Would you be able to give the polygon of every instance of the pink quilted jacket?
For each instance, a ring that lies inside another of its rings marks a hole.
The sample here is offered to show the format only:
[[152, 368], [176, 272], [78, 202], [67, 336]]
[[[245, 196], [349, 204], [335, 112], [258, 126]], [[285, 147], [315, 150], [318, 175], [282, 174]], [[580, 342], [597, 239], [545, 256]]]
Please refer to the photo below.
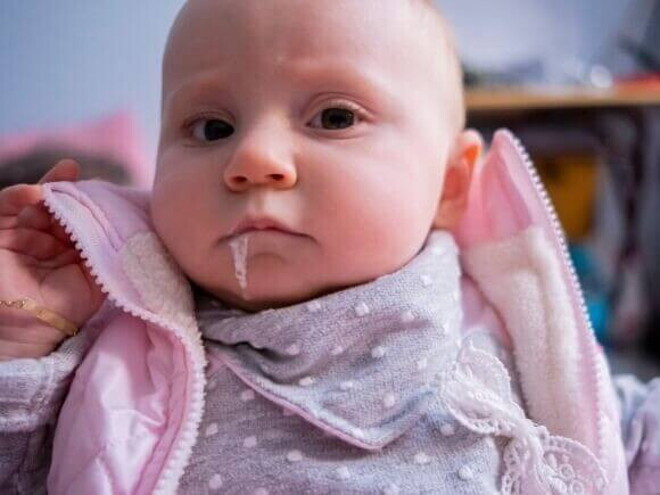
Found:
[[[460, 247], [463, 275], [473, 280], [504, 322], [506, 337], [513, 351], [527, 415], [510, 401], [507, 374], [497, 366], [470, 358], [469, 348], [458, 356], [462, 363], [441, 387], [446, 406], [462, 424], [478, 433], [510, 437], [511, 441], [503, 454], [502, 493], [592, 493], [627, 495], [628, 483], [615, 397], [604, 358], [596, 342], [586, 316], [584, 302], [552, 208], [522, 148], [508, 131], [499, 131], [477, 173], [466, 216], [454, 233]], [[118, 311], [99, 335], [76, 372], [57, 424], [48, 488], [50, 494], [174, 493], [191, 454], [204, 404], [205, 354], [195, 320], [190, 285], [157, 239], [150, 224], [147, 193], [92, 182], [46, 184], [44, 202], [69, 231], [96, 278]], [[472, 305], [464, 303], [469, 320]]]

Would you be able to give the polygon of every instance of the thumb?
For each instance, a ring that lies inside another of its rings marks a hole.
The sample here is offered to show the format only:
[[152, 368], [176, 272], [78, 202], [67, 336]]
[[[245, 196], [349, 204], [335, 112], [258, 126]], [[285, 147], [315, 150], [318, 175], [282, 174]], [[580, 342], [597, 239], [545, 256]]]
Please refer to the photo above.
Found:
[[37, 183], [42, 184], [50, 182], [67, 181], [74, 181], [78, 180], [80, 173], [80, 166], [78, 162], [72, 159], [64, 159], [57, 162]]

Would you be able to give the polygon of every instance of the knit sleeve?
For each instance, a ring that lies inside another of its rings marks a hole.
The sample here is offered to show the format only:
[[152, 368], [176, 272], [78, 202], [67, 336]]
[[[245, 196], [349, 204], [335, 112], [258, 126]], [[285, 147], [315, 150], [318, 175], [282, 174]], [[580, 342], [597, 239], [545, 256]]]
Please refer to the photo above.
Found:
[[0, 363], [0, 493], [6, 494], [23, 493], [45, 493], [46, 479], [50, 462], [53, 437], [58, 414], [75, 369], [82, 359], [87, 345], [87, 336], [83, 332], [65, 341], [56, 351], [45, 357], [38, 359], [17, 359]]
[[75, 370], [82, 361], [97, 332], [102, 329], [112, 310], [112, 305], [106, 302], [80, 333], [66, 340], [50, 355], [37, 359], [19, 359], [0, 362], [0, 492], [4, 495], [24, 493], [37, 494], [46, 493], [46, 480], [50, 466], [53, 440], [59, 412], [69, 389]]
[[614, 383], [620, 407], [622, 436], [624, 441], [631, 491], [631, 495], [657, 495], [660, 491], [660, 376], [644, 384], [632, 375], [622, 375], [614, 377]]

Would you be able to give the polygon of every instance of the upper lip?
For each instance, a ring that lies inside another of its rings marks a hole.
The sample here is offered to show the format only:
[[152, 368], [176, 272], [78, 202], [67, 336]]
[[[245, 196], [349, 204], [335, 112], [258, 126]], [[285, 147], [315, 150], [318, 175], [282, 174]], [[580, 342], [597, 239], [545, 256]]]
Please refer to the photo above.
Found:
[[228, 237], [236, 236], [250, 230], [256, 230], [275, 229], [292, 234], [300, 234], [282, 223], [274, 219], [267, 217], [250, 217], [242, 220], [230, 231]]

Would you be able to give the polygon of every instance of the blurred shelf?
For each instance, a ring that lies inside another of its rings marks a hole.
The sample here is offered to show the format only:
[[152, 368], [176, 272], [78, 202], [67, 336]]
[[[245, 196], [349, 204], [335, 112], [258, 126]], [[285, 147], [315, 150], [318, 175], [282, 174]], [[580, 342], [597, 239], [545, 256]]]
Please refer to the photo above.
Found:
[[630, 86], [601, 90], [572, 88], [551, 90], [534, 90], [527, 88], [485, 89], [470, 89], [466, 91], [466, 102], [469, 113], [490, 113], [516, 111], [566, 109], [610, 107], [650, 106], [660, 105], [660, 85], [634, 87]]

